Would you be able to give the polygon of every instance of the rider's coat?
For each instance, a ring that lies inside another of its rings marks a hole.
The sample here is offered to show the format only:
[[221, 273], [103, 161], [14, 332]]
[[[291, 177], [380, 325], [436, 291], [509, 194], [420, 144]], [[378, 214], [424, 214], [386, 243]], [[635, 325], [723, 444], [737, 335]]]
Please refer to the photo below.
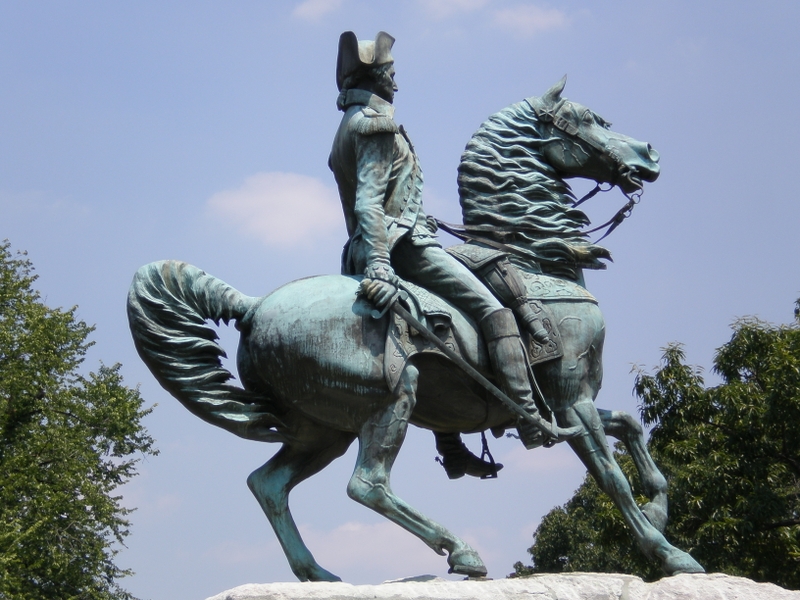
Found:
[[343, 273], [348, 274], [362, 274], [367, 266], [377, 264], [390, 265], [390, 252], [402, 238], [407, 237], [416, 246], [439, 245], [428, 226], [421, 199], [423, 182], [422, 172], [412, 144], [402, 127], [398, 127], [393, 118], [394, 108], [392, 104], [365, 90], [353, 89], [347, 91], [343, 107], [345, 112], [334, 140], [329, 162], [338, 186], [349, 238], [343, 258]]

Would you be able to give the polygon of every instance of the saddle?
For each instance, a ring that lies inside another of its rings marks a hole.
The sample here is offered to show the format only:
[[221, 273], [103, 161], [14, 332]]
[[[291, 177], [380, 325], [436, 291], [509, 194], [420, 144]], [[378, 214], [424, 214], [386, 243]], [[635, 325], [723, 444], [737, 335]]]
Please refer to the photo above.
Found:
[[[581, 286], [570, 281], [539, 273], [533, 273], [519, 269], [519, 273], [527, 293], [527, 303], [547, 331], [549, 339], [545, 344], [538, 343], [523, 327], [519, 327], [530, 366], [563, 357], [562, 339], [552, 313], [547, 305], [547, 301], [588, 301], [596, 304], [597, 300]], [[411, 314], [442, 340], [447, 347], [466, 359], [465, 353], [460, 346], [459, 339], [481, 339], [473, 333], [459, 332], [456, 327], [478, 328], [470, 321], [452, 319], [453, 306], [438, 296], [423, 288], [405, 280], [401, 280], [399, 286], [405, 293], [404, 305]], [[389, 389], [394, 390], [408, 360], [419, 353], [444, 354], [399, 316], [390, 311], [384, 358], [384, 372]], [[466, 249], [463, 244], [446, 250], [478, 275], [489, 259], [496, 260], [499, 252], [491, 249], [481, 249], [495, 256], [473, 252], [472, 247]]]

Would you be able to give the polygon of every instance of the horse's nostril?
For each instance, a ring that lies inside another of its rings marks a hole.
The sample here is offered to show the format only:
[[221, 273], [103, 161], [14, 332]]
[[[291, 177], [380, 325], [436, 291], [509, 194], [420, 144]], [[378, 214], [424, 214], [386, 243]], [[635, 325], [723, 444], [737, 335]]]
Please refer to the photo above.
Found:
[[658, 152], [648, 143], [647, 146], [647, 152], [649, 157], [653, 162], [658, 163], [660, 158], [660, 156]]

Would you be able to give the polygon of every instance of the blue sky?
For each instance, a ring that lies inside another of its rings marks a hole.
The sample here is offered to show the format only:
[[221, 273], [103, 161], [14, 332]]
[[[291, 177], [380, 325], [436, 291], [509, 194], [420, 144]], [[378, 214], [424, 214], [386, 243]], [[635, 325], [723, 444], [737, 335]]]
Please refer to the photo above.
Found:
[[[800, 3], [789, 1], [737, 2], [454, 0], [255, 2], [6, 2], [0, 6], [0, 236], [28, 252], [40, 276], [38, 287], [51, 306], [79, 306], [79, 317], [98, 326], [87, 366], [122, 361], [125, 380], [158, 406], [147, 423], [162, 453], [141, 463], [140, 476], [122, 491], [127, 505], [137, 506], [130, 539], [117, 561], [138, 573], [125, 583], [134, 594], [155, 599], [199, 599], [243, 583], [294, 579], [267, 523], [245, 485], [245, 477], [278, 448], [244, 441], [197, 420], [159, 388], [137, 357], [127, 330], [124, 304], [128, 283], [139, 265], [174, 257], [197, 265], [251, 295], [265, 294], [293, 278], [337, 271], [344, 228], [327, 157], [338, 120], [334, 71], [338, 35], [348, 29], [369, 40], [381, 29], [396, 37], [397, 119], [410, 131], [425, 171], [425, 209], [444, 220], [459, 221], [455, 172], [464, 145], [486, 116], [525, 97], [540, 94], [567, 72], [565, 96], [589, 106], [614, 123], [613, 129], [651, 143], [661, 154], [662, 178], [648, 187], [633, 216], [606, 241], [616, 262], [586, 278], [607, 319], [604, 386], [597, 405], [634, 412], [631, 365], [655, 366], [665, 343], [684, 341], [690, 362], [709, 367], [714, 349], [727, 340], [734, 317], [755, 314], [769, 321], [787, 322], [800, 289], [797, 233], [800, 217], [797, 194]], [[510, 439], [493, 442], [494, 456], [507, 466], [497, 481], [446, 480], [427, 432], [412, 431], [398, 460], [392, 483], [397, 493], [479, 549], [493, 577], [503, 577], [525, 554], [540, 516], [569, 497], [584, 471], [566, 448], [528, 452]], [[352, 451], [292, 493], [293, 512], [319, 563], [355, 584], [426, 573], [446, 576], [446, 563], [416, 539], [347, 499], [344, 489], [355, 459]], [[595, 197], [586, 208], [597, 224], [612, 216], [625, 199], [616, 191]], [[236, 336], [222, 333], [233, 355]]]

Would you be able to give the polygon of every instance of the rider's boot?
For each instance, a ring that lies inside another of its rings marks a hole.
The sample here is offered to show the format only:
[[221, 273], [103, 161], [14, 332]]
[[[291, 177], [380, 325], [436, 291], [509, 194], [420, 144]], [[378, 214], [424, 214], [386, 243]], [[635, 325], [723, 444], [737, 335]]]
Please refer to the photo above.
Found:
[[468, 475], [481, 478], [496, 476], [497, 472], [503, 468], [503, 464], [487, 462], [474, 455], [464, 444], [459, 433], [450, 433], [434, 432], [436, 443], [436, 448], [442, 458], [441, 462], [449, 479], [456, 479]]
[[[541, 418], [534, 400], [527, 369], [526, 359], [518, 328], [511, 309], [498, 309], [483, 319], [480, 324], [487, 343], [491, 364], [496, 378], [507, 395], [529, 414], [537, 418]], [[520, 438], [526, 448], [531, 449], [541, 446], [547, 441], [541, 430], [528, 420], [518, 419], [517, 427]]]

